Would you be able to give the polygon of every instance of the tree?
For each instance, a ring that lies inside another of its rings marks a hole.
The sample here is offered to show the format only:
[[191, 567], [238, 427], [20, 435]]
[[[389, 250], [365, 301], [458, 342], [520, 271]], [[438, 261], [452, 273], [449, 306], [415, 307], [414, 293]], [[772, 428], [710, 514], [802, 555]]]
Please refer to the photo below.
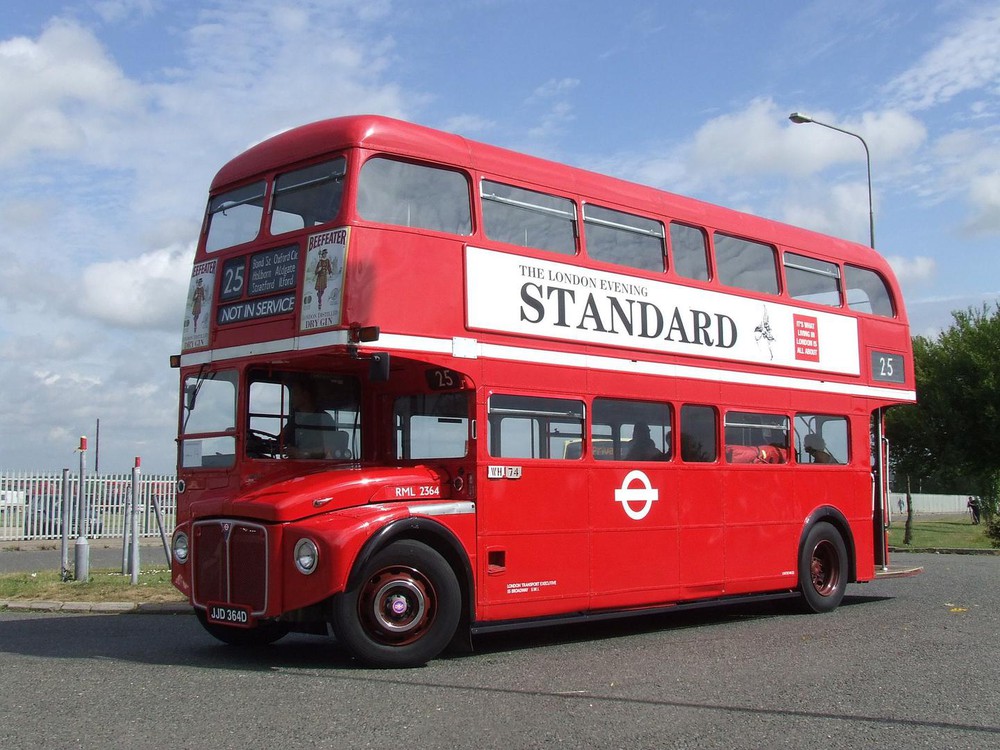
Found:
[[909, 477], [915, 485], [927, 491], [975, 494], [982, 498], [983, 511], [988, 519], [996, 515], [998, 492], [1000, 488], [1000, 304], [991, 311], [989, 307], [952, 312], [954, 323], [935, 339], [917, 336], [913, 341], [917, 404], [890, 410], [888, 417], [888, 432], [892, 446], [892, 466], [900, 482]]

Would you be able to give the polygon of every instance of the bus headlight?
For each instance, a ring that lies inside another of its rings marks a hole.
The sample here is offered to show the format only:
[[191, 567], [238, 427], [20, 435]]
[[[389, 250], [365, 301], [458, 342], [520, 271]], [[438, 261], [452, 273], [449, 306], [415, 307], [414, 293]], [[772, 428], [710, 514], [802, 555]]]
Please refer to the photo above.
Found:
[[173, 558], [179, 563], [183, 564], [187, 562], [189, 551], [189, 540], [187, 534], [183, 532], [178, 532], [174, 537], [172, 546]]
[[311, 539], [303, 538], [298, 541], [294, 549], [294, 560], [296, 568], [304, 575], [308, 575], [316, 570], [318, 559], [318, 549], [315, 543]]

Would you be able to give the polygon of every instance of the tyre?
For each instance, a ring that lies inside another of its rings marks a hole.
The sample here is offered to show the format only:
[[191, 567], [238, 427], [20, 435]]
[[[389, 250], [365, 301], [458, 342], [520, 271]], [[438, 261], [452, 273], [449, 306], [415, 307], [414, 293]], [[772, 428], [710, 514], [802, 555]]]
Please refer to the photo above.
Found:
[[288, 634], [288, 627], [281, 623], [269, 622], [261, 623], [252, 628], [240, 628], [221, 625], [209, 622], [203, 609], [196, 608], [195, 612], [200, 623], [207, 632], [220, 641], [229, 645], [246, 648], [261, 647], [271, 644]]
[[839, 531], [828, 522], [819, 522], [810, 528], [800, 553], [799, 566], [799, 578], [804, 607], [809, 612], [820, 613], [832, 611], [840, 604], [844, 596], [848, 579], [848, 561], [845, 543]]
[[365, 565], [355, 584], [334, 599], [332, 611], [332, 625], [338, 641], [363, 663], [376, 667], [410, 667], [422, 665], [442, 652], [456, 634], [461, 612], [461, 592], [455, 573], [445, 559], [436, 551], [421, 542], [406, 540], [392, 543], [374, 555]]

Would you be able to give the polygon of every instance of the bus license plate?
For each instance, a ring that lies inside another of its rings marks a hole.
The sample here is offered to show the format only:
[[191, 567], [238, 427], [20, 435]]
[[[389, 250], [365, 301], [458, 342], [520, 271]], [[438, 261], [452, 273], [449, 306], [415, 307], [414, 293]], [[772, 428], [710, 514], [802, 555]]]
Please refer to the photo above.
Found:
[[212, 604], [210, 603], [207, 608], [207, 620], [211, 623], [237, 627], [243, 627], [248, 628], [253, 626], [253, 620], [249, 608], [244, 606], [225, 604]]

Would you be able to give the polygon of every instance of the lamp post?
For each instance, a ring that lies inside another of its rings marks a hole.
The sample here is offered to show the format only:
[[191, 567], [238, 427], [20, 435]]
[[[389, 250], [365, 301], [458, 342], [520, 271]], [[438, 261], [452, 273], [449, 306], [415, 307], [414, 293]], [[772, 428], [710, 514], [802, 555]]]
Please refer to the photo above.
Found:
[[795, 124], [813, 123], [857, 138], [862, 144], [865, 151], [867, 170], [870, 235], [870, 247], [875, 248], [875, 228], [872, 195], [871, 162], [869, 149], [867, 144], [863, 138], [858, 134], [827, 123], [822, 122], [799, 112], [790, 114], [788, 119]]
[[[874, 492], [873, 529], [875, 537], [874, 562], [884, 570], [888, 570], [888, 536], [886, 532], [888, 521], [885, 502], [888, 497], [888, 479], [886, 453], [882, 446], [887, 444], [885, 433], [884, 409], [879, 409], [874, 434], [878, 452], [876, 464], [879, 491]], [[870, 247], [875, 248], [874, 216], [872, 198], [871, 164], [868, 146], [864, 139], [858, 134], [827, 123], [821, 122], [799, 112], [789, 114], [789, 120], [796, 124], [813, 123], [857, 138], [864, 147], [866, 158], [868, 186]]]

